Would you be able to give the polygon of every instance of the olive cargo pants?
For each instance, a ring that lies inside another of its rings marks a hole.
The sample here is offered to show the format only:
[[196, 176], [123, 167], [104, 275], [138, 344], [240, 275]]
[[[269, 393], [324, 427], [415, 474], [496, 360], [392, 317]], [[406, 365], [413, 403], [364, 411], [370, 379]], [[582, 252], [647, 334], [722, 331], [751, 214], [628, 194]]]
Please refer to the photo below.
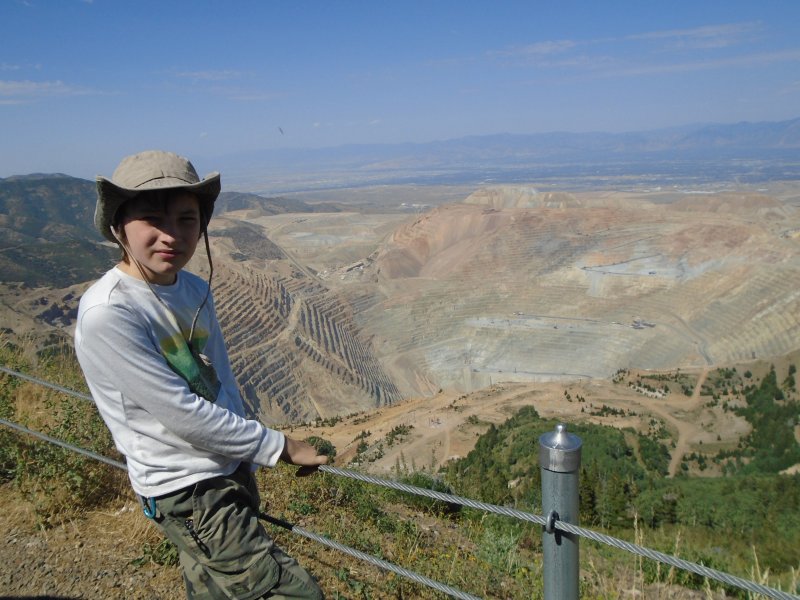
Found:
[[158, 498], [155, 522], [163, 532], [179, 549], [188, 599], [193, 600], [253, 600], [262, 598], [322, 600], [323, 594], [314, 579], [293, 559], [276, 546], [259, 521], [259, 498], [254, 479], [245, 463], [229, 476], [214, 477]]

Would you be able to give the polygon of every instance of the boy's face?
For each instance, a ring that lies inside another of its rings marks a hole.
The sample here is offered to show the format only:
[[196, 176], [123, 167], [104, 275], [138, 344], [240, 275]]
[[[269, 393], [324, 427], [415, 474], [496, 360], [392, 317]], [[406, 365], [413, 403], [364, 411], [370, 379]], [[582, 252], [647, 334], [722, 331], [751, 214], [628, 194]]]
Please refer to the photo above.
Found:
[[[201, 218], [197, 196], [184, 191], [164, 201], [143, 195], [128, 202], [121, 209], [123, 213], [120, 224], [127, 251], [140, 265], [148, 281], [161, 285], [171, 285], [175, 280], [177, 273], [189, 262], [195, 251], [201, 232]], [[133, 262], [129, 259], [119, 265], [122, 270], [135, 277], [141, 279], [141, 274]]]

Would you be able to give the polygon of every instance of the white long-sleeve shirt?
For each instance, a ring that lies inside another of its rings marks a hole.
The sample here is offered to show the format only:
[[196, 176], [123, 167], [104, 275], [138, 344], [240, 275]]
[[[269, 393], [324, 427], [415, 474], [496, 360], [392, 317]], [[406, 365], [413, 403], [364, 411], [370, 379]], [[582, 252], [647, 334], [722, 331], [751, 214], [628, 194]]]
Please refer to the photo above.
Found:
[[[283, 434], [244, 417], [243, 403], [233, 375], [212, 300], [207, 303], [198, 319], [194, 339], [199, 341], [201, 352], [210, 359], [221, 385], [216, 402], [211, 402], [191, 391], [185, 379], [171, 369], [163, 353], [175, 352], [182, 335], [164, 307], [144, 282], [113, 268], [89, 288], [80, 301], [75, 338], [76, 353], [94, 400], [113, 437], [117, 449], [126, 457], [129, 475], [134, 491], [147, 497], [165, 494], [213, 476], [231, 474], [242, 461], [274, 467], [283, 449], [285, 441]], [[195, 275], [181, 270], [173, 286], [152, 285], [164, 304], [168, 305], [181, 327], [188, 332], [193, 316], [205, 293], [207, 284]]]

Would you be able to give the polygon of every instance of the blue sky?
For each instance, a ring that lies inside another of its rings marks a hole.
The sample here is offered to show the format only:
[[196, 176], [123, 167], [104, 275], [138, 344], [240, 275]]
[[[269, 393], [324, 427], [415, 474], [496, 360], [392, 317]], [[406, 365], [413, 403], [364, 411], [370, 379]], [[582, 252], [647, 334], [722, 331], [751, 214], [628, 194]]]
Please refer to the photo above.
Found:
[[775, 121], [800, 117], [800, 1], [692, 1], [480, 2], [433, 0], [414, 2], [293, 2], [141, 0], [0, 0], [0, 177], [29, 172], [62, 172], [85, 178], [111, 173], [121, 157], [148, 148], [170, 149], [193, 158], [201, 171], [213, 170], [213, 156], [260, 149], [328, 147], [352, 143], [421, 142], [495, 133], [533, 133], [553, 131], [635, 131], [704, 122]]

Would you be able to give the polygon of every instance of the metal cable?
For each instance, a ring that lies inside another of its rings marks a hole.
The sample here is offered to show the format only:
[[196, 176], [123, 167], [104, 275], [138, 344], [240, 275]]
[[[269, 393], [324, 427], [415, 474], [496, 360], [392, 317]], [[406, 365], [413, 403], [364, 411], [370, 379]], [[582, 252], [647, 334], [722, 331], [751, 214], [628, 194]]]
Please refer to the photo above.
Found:
[[[656, 551], [652, 550], [556, 519], [554, 523], [555, 528], [565, 532], [580, 536], [685, 570], [737, 587], [772, 598], [783, 600], [798, 600], [800, 597], [716, 570]], [[505, 507], [479, 502], [469, 499], [409, 485], [394, 481], [382, 479], [349, 470], [323, 465], [318, 469], [339, 476], [347, 477], [365, 482], [443, 501], [462, 505], [497, 514], [508, 516], [546, 526], [547, 521], [545, 517]]]
[[341, 544], [287, 522], [275, 518], [265, 513], [258, 515], [266, 521], [324, 545], [388, 571], [390, 571], [454, 597], [464, 600], [481, 600], [480, 598], [461, 591], [398, 566], [373, 556]]
[[[752, 592], [780, 600], [800, 600], [798, 596], [681, 559], [556, 519], [554, 523], [556, 529], [614, 547]], [[355, 471], [323, 465], [318, 469], [336, 476], [346, 477], [364, 482], [442, 501], [461, 505], [542, 525], [548, 525], [545, 517], [507, 507], [495, 505], [363, 474]], [[0, 423], [118, 468], [126, 469], [124, 464], [31, 430], [1, 418]], [[384, 561], [338, 544], [289, 524], [284, 524], [292, 531], [366, 561]], [[90, 396], [0, 366], [0, 371], [87, 400], [92, 400]], [[386, 562], [381, 567], [423, 583], [418, 577], [439, 585], [443, 585]], [[455, 597], [476, 598], [468, 595]], [[465, 593], [455, 590], [459, 595]]]
[[765, 596], [782, 600], [798, 600], [799, 596], [778, 590], [710, 568], [624, 541], [587, 529], [561, 521], [556, 521], [556, 528], [566, 532], [581, 536], [654, 560], [706, 577]]
[[14, 429], [28, 434], [32, 436], [77, 453], [81, 454], [122, 470], [127, 470], [127, 466], [123, 463], [104, 456], [57, 439], [4, 419], [0, 418], [0, 423]]
[[346, 477], [381, 486], [431, 498], [442, 501], [462, 505], [484, 511], [511, 517], [545, 526], [547, 521], [544, 517], [510, 508], [486, 503], [466, 498], [405, 484], [395, 481], [377, 478], [354, 471], [325, 465], [321, 465], [319, 469], [334, 475]]
[[[381, 568], [390, 571], [459, 599], [464, 600], [481, 600], [480, 598], [466, 593], [383, 560], [349, 547], [289, 523], [275, 518], [265, 513], [260, 513], [259, 517], [267, 521], [297, 534]], [[122, 470], [127, 470], [126, 465], [122, 463], [82, 448], [73, 445], [7, 420], [0, 418], [0, 423], [18, 431], [25, 433], [58, 446], [89, 457]]]
[[89, 401], [93, 401], [91, 396], [40, 379], [0, 366], [0, 371], [27, 381], [39, 384], [54, 390], [61, 392]]

